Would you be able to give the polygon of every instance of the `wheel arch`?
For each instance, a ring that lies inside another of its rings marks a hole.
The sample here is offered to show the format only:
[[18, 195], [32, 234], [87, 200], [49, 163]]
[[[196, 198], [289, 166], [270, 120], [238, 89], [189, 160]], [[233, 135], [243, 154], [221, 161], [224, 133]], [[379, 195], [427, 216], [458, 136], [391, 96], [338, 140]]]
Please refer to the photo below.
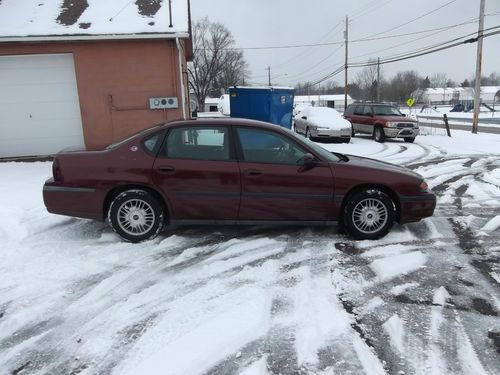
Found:
[[344, 211], [346, 205], [350, 197], [359, 192], [371, 189], [377, 189], [385, 193], [390, 197], [393, 202], [395, 206], [396, 214], [396, 221], [400, 224], [401, 214], [401, 205], [399, 197], [397, 193], [393, 190], [387, 186], [381, 184], [373, 183], [365, 183], [367, 184], [358, 185], [351, 188], [344, 196], [342, 203], [339, 217], [342, 219]]
[[381, 128], [385, 135], [385, 129], [384, 131], [385, 125], [383, 123], [377, 122], [378, 123], [374, 123], [373, 128], [373, 134], [375, 133], [375, 129], [379, 127]]
[[170, 207], [167, 201], [160, 192], [150, 186], [138, 184], [125, 184], [123, 185], [117, 186], [110, 190], [107, 194], [104, 200], [103, 207], [103, 218], [106, 219], [112, 202], [117, 196], [125, 191], [130, 190], [143, 190], [151, 194], [162, 206], [166, 218], [169, 218], [171, 212]]

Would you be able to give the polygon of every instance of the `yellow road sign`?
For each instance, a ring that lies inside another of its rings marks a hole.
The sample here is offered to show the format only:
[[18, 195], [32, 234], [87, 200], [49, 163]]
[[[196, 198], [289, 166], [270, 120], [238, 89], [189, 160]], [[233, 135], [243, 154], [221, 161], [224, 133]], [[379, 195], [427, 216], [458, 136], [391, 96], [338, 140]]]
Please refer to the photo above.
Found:
[[411, 98], [409, 98], [406, 102], [406, 104], [410, 107], [412, 107], [414, 103], [414, 100]]

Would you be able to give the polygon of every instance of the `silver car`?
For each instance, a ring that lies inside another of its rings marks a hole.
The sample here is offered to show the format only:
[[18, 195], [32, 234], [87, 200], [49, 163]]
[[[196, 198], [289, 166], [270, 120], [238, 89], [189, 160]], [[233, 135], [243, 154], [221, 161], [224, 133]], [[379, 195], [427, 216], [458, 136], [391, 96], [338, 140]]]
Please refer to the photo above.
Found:
[[335, 109], [327, 107], [306, 107], [299, 112], [295, 117], [294, 122], [294, 130], [299, 133], [312, 140], [332, 140], [342, 142], [349, 143], [352, 135], [352, 128], [351, 123], [343, 118]]

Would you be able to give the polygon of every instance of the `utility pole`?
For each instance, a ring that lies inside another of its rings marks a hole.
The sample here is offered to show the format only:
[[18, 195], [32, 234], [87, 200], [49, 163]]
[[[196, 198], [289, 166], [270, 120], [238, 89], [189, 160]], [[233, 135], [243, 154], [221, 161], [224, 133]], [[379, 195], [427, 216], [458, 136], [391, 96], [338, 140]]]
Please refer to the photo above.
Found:
[[380, 102], [380, 59], [378, 56], [377, 63], [377, 102]]
[[477, 135], [478, 131], [478, 127], [480, 106], [480, 96], [481, 82], [482, 60], [483, 39], [484, 23], [484, 18], [485, 0], [480, 0], [480, 6], [479, 25], [477, 43], [476, 77], [475, 87], [474, 108], [474, 112], [472, 128], [472, 133]]
[[344, 100], [344, 111], [346, 110], [347, 106], [347, 98], [348, 92], [347, 94], [348, 76], [348, 16], [346, 16], [346, 20], [345, 39], [345, 79]]
[[271, 69], [269, 65], [267, 69], [268, 71], [268, 85], [271, 86]]

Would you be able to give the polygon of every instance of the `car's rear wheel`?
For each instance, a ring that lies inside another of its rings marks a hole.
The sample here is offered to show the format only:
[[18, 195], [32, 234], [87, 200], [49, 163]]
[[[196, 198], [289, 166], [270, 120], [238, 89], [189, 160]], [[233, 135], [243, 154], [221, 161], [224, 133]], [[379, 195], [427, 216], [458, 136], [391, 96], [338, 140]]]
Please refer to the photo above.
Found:
[[153, 238], [158, 235], [164, 224], [164, 215], [162, 206], [151, 194], [146, 191], [138, 189], [123, 191], [113, 199], [108, 212], [108, 219], [114, 231], [121, 236], [124, 240], [135, 243]]
[[376, 142], [380, 142], [381, 143], [385, 141], [385, 134], [383, 128], [379, 126], [376, 126], [374, 130], [374, 138]]
[[415, 140], [414, 136], [413, 138], [404, 138], [404, 141], [408, 143], [413, 143]]
[[391, 198], [385, 193], [377, 189], [369, 189], [360, 191], [349, 197], [344, 209], [342, 220], [345, 230], [352, 236], [357, 239], [364, 240], [370, 240], [379, 238], [385, 236], [390, 230], [396, 217], [396, 213], [394, 204]]

